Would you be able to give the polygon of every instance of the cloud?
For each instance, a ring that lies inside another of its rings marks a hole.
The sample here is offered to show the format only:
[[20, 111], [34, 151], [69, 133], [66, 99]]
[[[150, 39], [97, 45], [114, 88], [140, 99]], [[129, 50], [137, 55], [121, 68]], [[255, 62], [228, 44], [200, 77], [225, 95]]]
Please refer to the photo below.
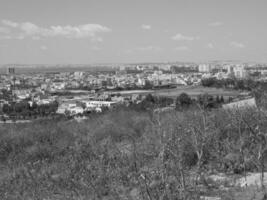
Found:
[[9, 36], [1, 36], [0, 34], [0, 40], [7, 40], [12, 38]]
[[222, 26], [223, 24], [223, 22], [217, 21], [215, 22], [210, 23], [207, 25], [214, 27]]
[[233, 41], [230, 43], [230, 47], [231, 46], [235, 48], [245, 48], [245, 45], [242, 43]]
[[10, 32], [11, 31], [7, 28], [5, 27], [1, 27], [0, 25], [0, 33], [5, 33], [6, 34]]
[[18, 23], [10, 21], [11, 20], [2, 20], [2, 23], [7, 26], [15, 28], [18, 26]]
[[0, 40], [12, 40], [10, 39], [20, 40], [24, 39], [24, 36], [20, 35], [15, 36], [5, 35], [1, 36], [0, 34]]
[[177, 34], [171, 38], [174, 40], [179, 41], [191, 41], [199, 39], [198, 35], [197, 37], [191, 36], [186, 36], [181, 34]]
[[94, 46], [90, 49], [93, 51], [100, 51], [101, 49], [101, 48], [97, 46]]
[[19, 32], [19, 36], [22, 38], [23, 37], [30, 37], [33, 39], [39, 39], [42, 37], [62, 37], [72, 39], [77, 39], [88, 38], [92, 40], [93, 41], [101, 42], [102, 38], [96, 35], [99, 33], [104, 33], [109, 32], [112, 30], [108, 28], [99, 24], [86, 24], [75, 26], [68, 25], [66, 26], [51, 26], [48, 28], [41, 27], [29, 22], [18, 23], [7, 20], [2, 20], [2, 24], [3, 24], [12, 28]]
[[33, 35], [32, 40], [39, 40], [42, 39], [38, 36], [34, 36]]
[[179, 47], [175, 47], [174, 50], [179, 51], [187, 51], [190, 49], [186, 46], [177, 46]]
[[150, 52], [159, 52], [163, 50], [161, 47], [157, 46], [150, 45], [150, 46], [137, 47], [132, 49], [128, 49], [123, 52], [123, 53], [128, 54], [138, 53], [143, 52], [141, 53]]
[[6, 40], [15, 39], [19, 39], [17, 38], [18, 37], [14, 38], [8, 35], [0, 35], [0, 40]]
[[119, 52], [119, 55], [123, 54], [122, 53], [126, 54], [130, 54], [134, 53], [134, 50], [130, 49], [128, 49], [123, 52]]
[[43, 44], [40, 48], [40, 49], [45, 51], [46, 49], [47, 51], [48, 47], [44, 45]]
[[144, 24], [140, 27], [145, 30], [150, 30], [152, 28], [151, 25], [148, 25]]
[[13, 39], [23, 40], [25, 37], [26, 36], [20, 35], [16, 36], [14, 36]]
[[213, 47], [215, 46], [211, 43], [208, 43], [207, 47], [211, 49], [215, 48]]
[[142, 47], [136, 48], [136, 50], [141, 51], [160, 51], [163, 49], [161, 47], [155, 46], [144, 46], [146, 47]]

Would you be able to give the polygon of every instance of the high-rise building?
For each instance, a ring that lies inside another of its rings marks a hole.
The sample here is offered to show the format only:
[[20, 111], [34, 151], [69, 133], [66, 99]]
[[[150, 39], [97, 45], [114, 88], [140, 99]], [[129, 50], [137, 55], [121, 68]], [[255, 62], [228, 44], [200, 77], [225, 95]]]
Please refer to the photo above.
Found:
[[202, 72], [207, 73], [211, 72], [212, 68], [212, 66], [208, 64], [200, 64], [198, 67], [199, 72]]
[[227, 74], [233, 74], [234, 72], [234, 67], [232, 65], [229, 65], [225, 66], [225, 67], [227, 71]]
[[235, 77], [241, 79], [246, 78], [248, 74], [247, 71], [243, 65], [239, 66], [234, 67], [234, 73]]
[[7, 74], [15, 74], [15, 68], [13, 67], [8, 67], [7, 70]]

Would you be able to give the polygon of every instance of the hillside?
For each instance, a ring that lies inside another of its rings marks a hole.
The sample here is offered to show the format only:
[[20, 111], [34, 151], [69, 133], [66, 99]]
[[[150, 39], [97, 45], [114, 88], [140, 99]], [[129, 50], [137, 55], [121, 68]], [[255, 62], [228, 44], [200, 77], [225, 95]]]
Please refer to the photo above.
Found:
[[[204, 199], [208, 197], [215, 197], [220, 199], [252, 199], [253, 193], [256, 199], [264, 199], [264, 186], [251, 184], [243, 188], [236, 183], [250, 173], [259, 171], [259, 178], [262, 171], [266, 170], [266, 133], [267, 119], [265, 113], [259, 110], [246, 110], [235, 112], [227, 112], [220, 109], [209, 111], [202, 110], [168, 111], [163, 113], [139, 112], [124, 108], [104, 114], [95, 114], [89, 119], [78, 122], [74, 120], [43, 120], [25, 124], [0, 124], [0, 196], [2, 200], [57, 199], [126, 199]], [[224, 179], [216, 179], [219, 175], [223, 175]]]

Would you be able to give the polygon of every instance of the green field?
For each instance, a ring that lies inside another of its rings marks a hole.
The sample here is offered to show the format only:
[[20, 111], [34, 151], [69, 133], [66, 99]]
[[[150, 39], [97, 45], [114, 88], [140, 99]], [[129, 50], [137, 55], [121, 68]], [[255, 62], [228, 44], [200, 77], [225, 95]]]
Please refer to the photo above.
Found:
[[180, 94], [184, 92], [193, 97], [195, 97], [201, 94], [203, 94], [207, 93], [211, 95], [217, 96], [217, 95], [221, 96], [230, 97], [228, 96], [235, 97], [241, 95], [242, 95], [241, 92], [234, 90], [228, 90], [215, 88], [211, 88], [200, 86], [179, 86], [178, 88], [168, 89], [148, 90], [143, 90], [123, 91], [118, 92], [122, 94], [122, 95], [137, 94], [152, 94], [162, 96], [172, 97], [176, 97], [180, 95]]
[[236, 97], [237, 96], [242, 94], [238, 91], [232, 90], [227, 90], [215, 88], [211, 88], [199, 86], [181, 86], [181, 87], [173, 89], [168, 89], [156, 90], [154, 93], [161, 96], [176, 97], [180, 95], [180, 94], [184, 92], [193, 97], [198, 96], [198, 95], [207, 93], [214, 96], [219, 95]]

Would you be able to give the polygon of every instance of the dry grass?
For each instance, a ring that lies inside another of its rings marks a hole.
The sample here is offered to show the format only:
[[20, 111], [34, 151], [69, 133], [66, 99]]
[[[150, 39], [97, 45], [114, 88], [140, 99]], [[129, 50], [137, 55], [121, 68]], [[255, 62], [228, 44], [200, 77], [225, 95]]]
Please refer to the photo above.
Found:
[[[136, 199], [199, 199], [200, 195], [211, 196], [219, 196], [223, 199], [242, 199], [238, 196], [245, 198], [246, 194], [252, 194], [253, 188], [247, 190], [233, 187], [228, 190], [220, 187], [220, 183], [212, 181], [208, 184], [200, 181], [195, 188], [196, 164], [196, 157], [193, 144], [188, 132], [187, 121], [190, 113], [184, 114], [177, 112], [164, 113], [160, 116], [153, 116], [148, 113], [125, 110], [120, 110], [101, 115], [96, 114], [89, 119], [81, 122], [60, 120], [56, 121], [47, 120], [35, 122], [31, 124], [8, 124], [0, 126], [0, 200], [10, 200], [49, 199], [53, 200], [78, 199], [123, 199], [127, 200]], [[211, 152], [216, 149], [215, 138], [207, 140], [209, 151], [204, 151], [207, 166], [211, 158], [215, 159]], [[182, 173], [186, 184], [182, 184]], [[196, 123], [197, 119], [192, 121]]]

